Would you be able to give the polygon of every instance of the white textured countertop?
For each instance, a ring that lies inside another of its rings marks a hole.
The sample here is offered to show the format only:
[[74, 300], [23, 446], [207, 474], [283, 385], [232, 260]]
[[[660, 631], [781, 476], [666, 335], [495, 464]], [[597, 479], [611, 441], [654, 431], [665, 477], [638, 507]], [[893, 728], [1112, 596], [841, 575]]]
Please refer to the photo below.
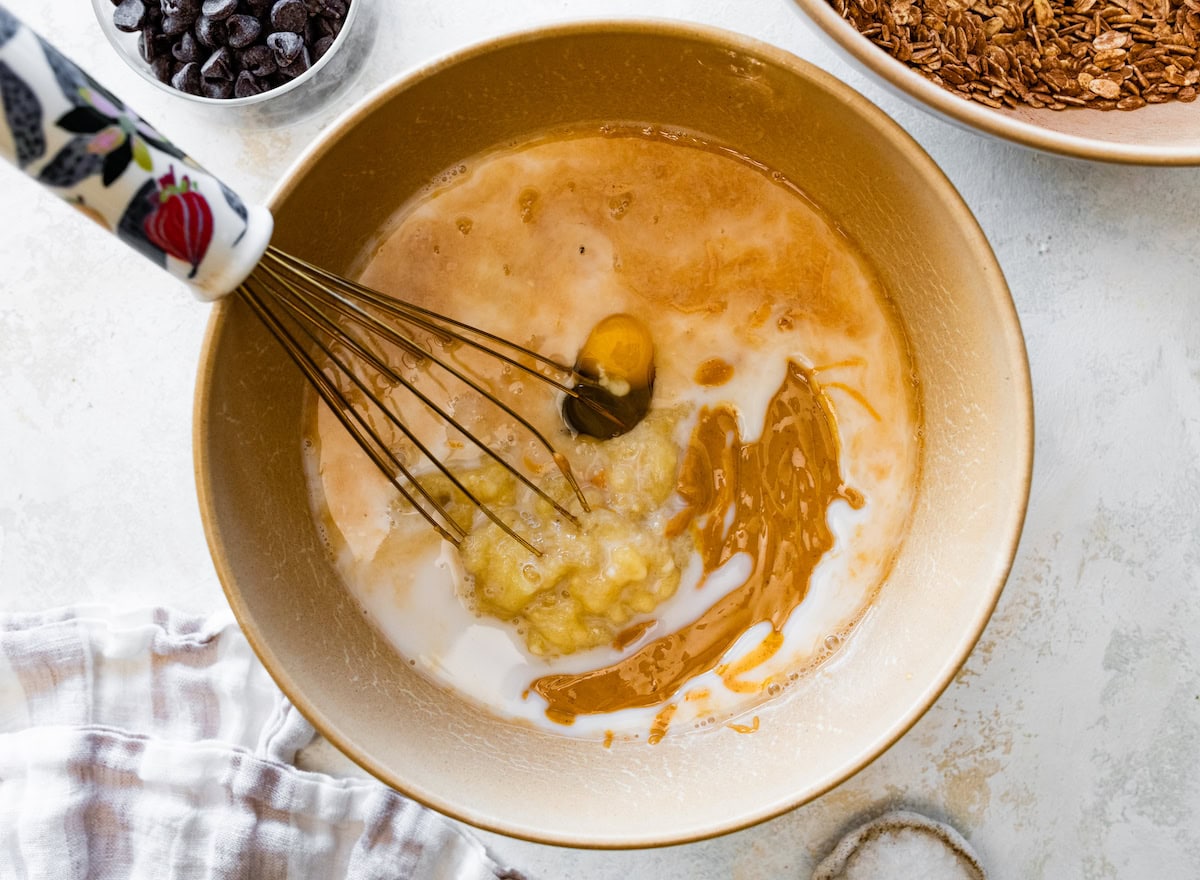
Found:
[[[573, 17], [656, 15], [714, 24], [777, 44], [831, 71], [881, 105], [922, 143], [962, 193], [988, 235], [1011, 286], [1030, 350], [1037, 421], [1036, 461], [1029, 516], [1012, 576], [984, 637], [956, 680], [917, 726], [873, 765], [816, 802], [755, 828], [703, 843], [646, 852], [580, 852], [484, 836], [499, 856], [537, 878], [628, 880], [632, 878], [804, 878], [843, 831], [887, 807], [905, 807], [951, 821], [971, 842], [994, 878], [1186, 878], [1200, 868], [1200, 169], [1116, 168], [1041, 155], [953, 128], [892, 99], [855, 74], [820, 42], [786, 0], [527, 0], [522, 4], [385, 0], [378, 41], [354, 94], [457, 47], [524, 26]], [[0, 610], [29, 610], [80, 602], [209, 610], [224, 604], [202, 533], [191, 472], [191, 413], [194, 376], [208, 310], [131, 252], [14, 172], [0, 168]], [[8, 6], [249, 199], [262, 198], [338, 107], [291, 127], [255, 131], [201, 121], [127, 69], [103, 40], [85, 0], [7, 0]], [[309, 754], [314, 766], [353, 773], [329, 748]]]

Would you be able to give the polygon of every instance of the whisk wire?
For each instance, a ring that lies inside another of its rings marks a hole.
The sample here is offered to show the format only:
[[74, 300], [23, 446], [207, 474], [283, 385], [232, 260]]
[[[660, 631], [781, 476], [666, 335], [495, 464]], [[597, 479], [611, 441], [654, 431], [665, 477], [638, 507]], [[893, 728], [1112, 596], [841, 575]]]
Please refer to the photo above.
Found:
[[[253, 279], [249, 279], [237, 289], [240, 296], [266, 325], [335, 416], [357, 443], [405, 500], [446, 540], [457, 546], [465, 535], [465, 531], [428, 493], [397, 458], [381, 443], [372, 442], [375, 437], [364, 419], [312, 358], [291, 332], [266, 305]], [[397, 473], [419, 489], [444, 518], [441, 522], [421, 504], [409, 489], [398, 480]]]
[[[420, 439], [386, 403], [334, 351], [307, 326], [300, 322], [299, 327], [322, 352], [339, 372], [350, 380], [355, 386], [416, 448], [429, 461], [479, 510], [507, 534], [537, 556], [542, 556], [541, 552], [507, 524], [489, 507], [482, 502]], [[403, 386], [440, 416], [446, 417], [444, 412], [402, 376], [397, 374], [361, 341], [343, 332], [338, 339], [358, 357], [377, 369], [386, 378]], [[465, 531], [441, 504], [384, 445], [388, 460], [401, 471], [405, 479], [415, 484], [422, 497], [431, 505], [465, 537]], [[515, 475], [574, 522], [576, 518], [515, 469]], [[281, 303], [296, 315], [301, 311], [297, 304], [282, 298]], [[318, 312], [307, 317], [323, 325], [329, 320]], [[507, 468], [507, 462], [491, 451], [486, 451]], [[338, 392], [337, 401], [349, 405], [344, 396]], [[478, 443], [469, 432], [464, 432], [467, 437]], [[361, 422], [361, 417], [355, 408], [354, 415]], [[305, 299], [302, 293], [295, 292], [300, 299]], [[331, 334], [336, 328], [325, 327]]]
[[[532, 364], [575, 378], [574, 371], [544, 356], [495, 335], [359, 285], [270, 247], [238, 292], [278, 340], [346, 430], [400, 494], [444, 539], [458, 546], [470, 527], [458, 522], [381, 437], [363, 410], [375, 409], [478, 510], [504, 532], [536, 556], [542, 553], [482, 501], [415, 433], [396, 410], [339, 354], [341, 350], [392, 387], [400, 387], [567, 519], [577, 523], [577, 518], [529, 477], [454, 418], [448, 411], [388, 363], [373, 344], [389, 343], [423, 363], [437, 367], [497, 407], [530, 434], [551, 457], [585, 512], [590, 508], [566, 458], [554, 448], [546, 436], [526, 418], [468, 374], [383, 319], [387, 316], [429, 333], [448, 347], [456, 341], [513, 367], [562, 392], [577, 396], [571, 388]], [[361, 405], [355, 405], [343, 389], [346, 378], [362, 394]], [[515, 357], [488, 345], [487, 341], [509, 349]]]
[[[505, 363], [575, 399], [598, 415], [619, 426], [620, 420], [609, 411], [578, 391], [579, 386], [598, 386], [596, 380], [537, 352], [482, 329], [417, 305], [393, 298], [353, 281], [342, 278], [314, 265], [269, 246], [266, 253], [289, 270], [306, 279], [324, 284], [335, 302], [334, 307], [362, 311], [352, 300], [332, 293], [332, 289], [347, 291], [360, 300], [385, 313], [418, 326], [445, 339], [453, 339]], [[559, 373], [571, 380], [568, 384], [530, 366], [528, 362], [507, 355], [499, 348], [505, 348], [527, 359]]]
[[[331, 338], [335, 338], [389, 382], [403, 387], [440, 418], [452, 426], [465, 438], [571, 521], [577, 523], [574, 515], [472, 432], [453, 419], [445, 409], [426, 395], [407, 378], [397, 372], [362, 341], [331, 320], [312, 299], [313, 292], [328, 303], [341, 305], [340, 313], [363, 329], [399, 346], [419, 358], [430, 361], [494, 404], [534, 436], [551, 457], [585, 510], [590, 508], [565, 458], [558, 454], [544, 434], [511, 407], [491, 394], [477, 382], [440, 358], [424, 349], [353, 302], [324, 287], [302, 287], [290, 283], [269, 266], [263, 266], [263, 271], [283, 288], [275, 291], [280, 302], [295, 309], [297, 300], [305, 304], [308, 320], [318, 323]], [[487, 515], [493, 519], [492, 513], [459, 483], [430, 451], [420, 443], [386, 405], [368, 391], [372, 400], [409, 439]], [[343, 364], [340, 368], [361, 388], [359, 377]]]
[[[574, 371], [522, 346], [458, 321], [391, 297], [335, 275], [275, 249], [268, 248], [267, 257], [277, 257], [290, 272], [311, 283], [304, 288], [288, 283], [264, 261], [263, 268], [295, 295], [305, 290], [317, 293], [334, 309], [366, 330], [436, 365], [478, 394], [487, 398], [534, 437], [555, 463], [585, 512], [591, 509], [566, 459], [560, 455], [542, 432], [516, 410], [441, 357], [423, 348], [364, 308], [345, 292], [351, 292], [388, 313], [430, 331], [444, 335], [449, 332], [435, 322], [439, 320], [457, 329], [489, 339], [575, 377]], [[572, 521], [574, 516], [476, 437], [456, 423], [449, 415], [431, 403], [414, 387], [380, 361], [372, 365], [387, 373], [389, 380], [402, 383], [471, 441]], [[546, 375], [481, 344], [462, 333], [449, 333], [452, 338], [513, 366], [557, 389], [578, 396], [576, 391]], [[584, 399], [601, 413], [615, 420], [611, 413]], [[330, 334], [340, 337], [336, 326]]]
[[[523, 371], [531, 374], [564, 393], [572, 394], [572, 387], [532, 368], [526, 363], [506, 355], [495, 347], [505, 348], [570, 378], [575, 382], [588, 380], [576, 374], [573, 369], [535, 351], [481, 329], [414, 304], [395, 299], [351, 280], [341, 278], [325, 270], [283, 252], [268, 247], [268, 252], [291, 270], [309, 278], [340, 289], [352, 291], [357, 298], [390, 315], [418, 325], [447, 339], [453, 338]], [[448, 334], [444, 327], [452, 327], [457, 332]], [[491, 347], [481, 344], [480, 339], [490, 343]]]

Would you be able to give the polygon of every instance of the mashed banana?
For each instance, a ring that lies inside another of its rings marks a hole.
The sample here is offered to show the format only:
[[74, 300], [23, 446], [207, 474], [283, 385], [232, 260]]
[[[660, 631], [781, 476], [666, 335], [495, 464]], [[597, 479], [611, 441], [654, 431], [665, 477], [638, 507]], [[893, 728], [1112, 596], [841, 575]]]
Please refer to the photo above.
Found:
[[[507, 471], [494, 462], [464, 473], [461, 479], [477, 498], [515, 528], [543, 554], [537, 557], [490, 520], [476, 515], [477, 527], [469, 533], [459, 548], [469, 602], [480, 612], [514, 622], [531, 653], [544, 656], [566, 654], [610, 643], [640, 615], [648, 615], [675, 592], [693, 544], [687, 537], [668, 538], [664, 533], [678, 468], [678, 448], [672, 436], [680, 411], [656, 412], [624, 436], [603, 443], [580, 437], [567, 454], [579, 473], [591, 511], [578, 514], [574, 523], [524, 487]], [[467, 500], [442, 478], [425, 483], [444, 501], [460, 509]], [[569, 506], [573, 499], [564, 479], [554, 471], [542, 481], [551, 496]]]

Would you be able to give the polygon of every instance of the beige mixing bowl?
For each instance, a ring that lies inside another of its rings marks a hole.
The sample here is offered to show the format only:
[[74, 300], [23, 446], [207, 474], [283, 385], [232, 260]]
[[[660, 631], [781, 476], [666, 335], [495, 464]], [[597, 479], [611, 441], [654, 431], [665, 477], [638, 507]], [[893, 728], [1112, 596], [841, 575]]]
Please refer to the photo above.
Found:
[[477, 152], [555, 126], [578, 122], [635, 121], [692, 129], [783, 171], [859, 243], [895, 299], [913, 344], [925, 409], [923, 473], [909, 537], [877, 602], [836, 660], [801, 680], [791, 695], [759, 712], [762, 727], [749, 736], [726, 728], [668, 737], [659, 745], [578, 741], [504, 723], [425, 681], [375, 632], [332, 568], [310, 518], [301, 460], [302, 378], [264, 329], [235, 296], [221, 302], [212, 318], [199, 375], [195, 435], [199, 495], [211, 549], [229, 601], [263, 662], [300, 710], [340, 749], [384, 782], [441, 811], [487, 829], [539, 841], [597, 848], [660, 845], [716, 835], [775, 816], [832, 788], [880, 754], [916, 721], [955, 675], [988, 620], [1012, 561], [1027, 501], [1032, 447], [1031, 396], [1022, 336], [1004, 279], [984, 236], [956, 192], [923, 151], [879, 110], [833, 78], [780, 50], [726, 32], [664, 23], [592, 23], [513, 36], [464, 51], [383, 87], [340, 121], [293, 168], [270, 202], [277, 220], [276, 245], [343, 272], [400, 203], [445, 168]]

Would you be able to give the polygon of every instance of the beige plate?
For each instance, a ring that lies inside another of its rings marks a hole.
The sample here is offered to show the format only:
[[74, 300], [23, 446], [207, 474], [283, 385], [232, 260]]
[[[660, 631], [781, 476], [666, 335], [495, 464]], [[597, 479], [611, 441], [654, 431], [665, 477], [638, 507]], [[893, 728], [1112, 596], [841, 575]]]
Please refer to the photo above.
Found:
[[927, 419], [922, 479], [910, 537], [879, 600], [839, 659], [798, 683], [793, 695], [761, 713], [761, 730], [749, 736], [724, 729], [668, 738], [658, 746], [580, 742], [501, 723], [424, 681], [377, 635], [333, 572], [310, 519], [301, 467], [302, 378], [238, 298], [229, 298], [214, 310], [198, 382], [195, 435], [198, 489], [211, 550], [229, 601], [264, 663], [297, 706], [337, 746], [380, 779], [440, 811], [492, 830], [538, 841], [593, 847], [651, 846], [709, 837], [775, 816], [828, 790], [871, 761], [906, 731], [946, 687], [983, 631], [1011, 564], [1027, 503], [1032, 451], [1031, 394], [1022, 336], [1002, 273], [969, 210], [927, 155], [877, 108], [836, 80], [781, 50], [727, 33], [692, 26], [609, 22], [562, 27], [509, 37], [464, 51], [383, 87], [335, 125], [294, 167], [272, 200], [278, 246], [342, 272], [400, 203], [440, 171], [480, 150], [570, 122], [643, 121], [700, 131], [789, 175], [857, 241], [894, 295], [913, 341]]
[[1200, 105], [1175, 102], [1148, 106], [1136, 111], [1069, 110], [1060, 112], [1030, 108], [995, 110], [951, 94], [880, 49], [839, 16], [827, 0], [794, 0], [795, 4], [849, 60], [908, 101], [952, 123], [1033, 148], [1078, 158], [1130, 164], [1163, 165], [1200, 165]]

